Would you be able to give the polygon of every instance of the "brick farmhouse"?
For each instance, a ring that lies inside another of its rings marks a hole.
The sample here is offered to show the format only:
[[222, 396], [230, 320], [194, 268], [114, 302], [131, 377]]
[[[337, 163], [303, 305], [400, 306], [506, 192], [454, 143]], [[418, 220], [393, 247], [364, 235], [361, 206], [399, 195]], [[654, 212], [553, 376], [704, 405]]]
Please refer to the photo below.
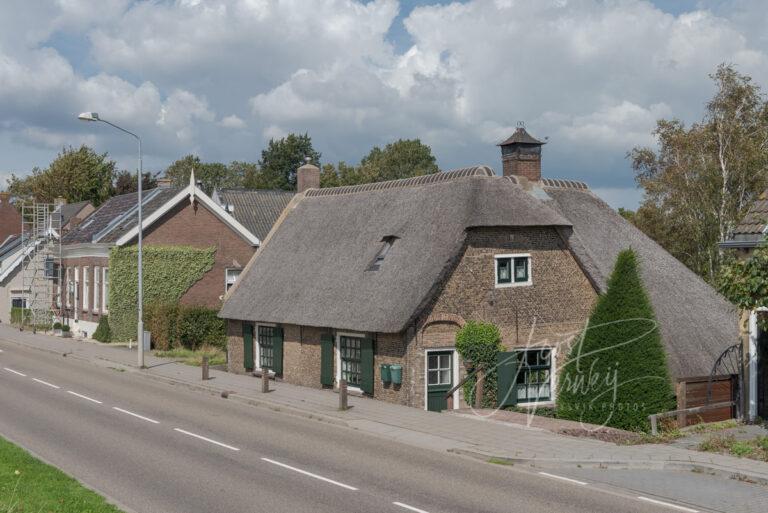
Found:
[[[252, 214], [238, 211], [214, 200], [202, 191], [192, 176], [188, 187], [171, 187], [168, 181], [162, 179], [158, 188], [143, 192], [143, 243], [148, 246], [189, 246], [199, 248], [216, 247], [214, 267], [184, 293], [180, 303], [218, 308], [224, 295], [253, 255], [260, 242], [259, 236], [267, 233], [261, 227], [275, 220], [290, 198], [282, 198], [282, 205], [270, 195], [257, 218], [262, 223], [254, 228]], [[108, 314], [110, 294], [109, 281], [109, 255], [111, 248], [135, 244], [137, 240], [137, 193], [131, 193], [110, 198], [62, 239], [62, 277], [65, 284], [56, 294], [61, 316], [73, 326], [73, 331], [82, 336], [91, 337], [101, 317]], [[251, 203], [258, 203], [261, 196], [257, 196]], [[238, 196], [238, 191], [232, 191], [231, 195]]]
[[[673, 377], [706, 375], [719, 354], [737, 335], [737, 318], [732, 306], [705, 282], [614, 211], [581, 182], [541, 178], [541, 143], [520, 127], [502, 146], [503, 177], [482, 166], [396, 181], [329, 189], [311, 189], [295, 195], [233, 288], [227, 294], [220, 315], [228, 320], [228, 363], [230, 372], [244, 373], [266, 368], [286, 381], [310, 387], [336, 388], [343, 378], [352, 389], [381, 400], [435, 410], [447, 408], [446, 393], [463, 377], [464, 367], [455, 350], [455, 332], [469, 320], [491, 321], [501, 328], [505, 348], [517, 350], [520, 369], [515, 387], [519, 404], [552, 404], [556, 396], [557, 372], [575, 335], [583, 328], [598, 295], [603, 292], [619, 251], [632, 247], [639, 255], [642, 277], [655, 309]], [[308, 165], [298, 169], [299, 178], [316, 176], [320, 171]], [[451, 401], [455, 409], [464, 403], [458, 390]]]

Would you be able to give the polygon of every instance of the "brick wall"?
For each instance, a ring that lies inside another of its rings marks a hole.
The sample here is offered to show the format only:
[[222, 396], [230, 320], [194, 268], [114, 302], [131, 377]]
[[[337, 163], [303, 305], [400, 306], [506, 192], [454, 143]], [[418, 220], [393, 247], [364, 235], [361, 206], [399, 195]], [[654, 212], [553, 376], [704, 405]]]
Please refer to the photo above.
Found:
[[[54, 295], [61, 294], [61, 303], [64, 313], [71, 319], [77, 318], [83, 321], [98, 323], [104, 313], [103, 288], [103, 274], [102, 269], [109, 267], [108, 257], [78, 257], [76, 258], [66, 258], [62, 260], [62, 288], [54, 287]], [[67, 307], [67, 290], [66, 286], [67, 280], [67, 269], [69, 269], [69, 280], [74, 282], [75, 276], [74, 271], [78, 268], [77, 295], [77, 304], [73, 304], [75, 297], [71, 297], [70, 308]], [[95, 282], [94, 271], [95, 267], [99, 267], [99, 305], [94, 305], [94, 290]], [[85, 281], [86, 271], [89, 281], [87, 302], [85, 295]], [[87, 305], [87, 309], [82, 308]]]
[[248, 243], [206, 208], [200, 205], [193, 206], [185, 200], [159, 220], [150, 228], [145, 230], [144, 243], [148, 245], [184, 245], [199, 248], [216, 247], [214, 267], [188, 290], [181, 299], [181, 303], [186, 304], [203, 305], [214, 308], [221, 306], [221, 297], [225, 292], [225, 269], [230, 268], [244, 268], [256, 249]]
[[237, 374], [245, 374], [244, 361], [244, 349], [242, 333], [242, 322], [238, 320], [227, 320], [227, 363], [229, 372]]
[[503, 172], [503, 176], [522, 176], [532, 181], [539, 181], [541, 178], [541, 160], [540, 156], [516, 155], [502, 157]]

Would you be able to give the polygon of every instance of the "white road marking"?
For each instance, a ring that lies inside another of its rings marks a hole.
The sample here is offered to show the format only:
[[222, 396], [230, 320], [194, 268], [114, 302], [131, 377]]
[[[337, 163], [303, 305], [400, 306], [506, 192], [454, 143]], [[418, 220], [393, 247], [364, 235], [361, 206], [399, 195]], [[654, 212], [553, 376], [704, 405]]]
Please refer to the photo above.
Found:
[[400, 502], [393, 502], [393, 504], [417, 513], [428, 513], [427, 511], [420, 509], [414, 507]]
[[66, 391], [70, 394], [83, 399], [93, 402], [97, 404], [102, 404], [102, 402], [84, 395], [75, 392], [70, 390], [71, 391]]
[[544, 472], [537, 472], [541, 475], [543, 475], [552, 478], [561, 480], [575, 484], [583, 486], [588, 484], [588, 483], [569, 478], [552, 474], [551, 474]]
[[320, 476], [288, 465], [268, 458], [261, 458], [262, 460], [287, 469], [292, 470], [301, 474], [326, 482], [330, 483], [349, 490], [357, 491], [358, 489], [349, 485]]
[[653, 499], [641, 496], [636, 497], [640, 500], [658, 505], [664, 506], [681, 511], [689, 513], [699, 513], [699, 511], [697, 510], [669, 503]]
[[142, 416], [137, 414], [117, 407], [113, 407], [113, 409], [120, 412], [155, 424], [159, 424], [160, 422], [153, 419]]
[[60, 389], [60, 387], [56, 385], [50, 383], [36, 378], [32, 378], [33, 380], [34, 381], [35, 381], [46, 386], [57, 389]]
[[27, 377], [25, 376], [27, 375], [22, 373], [6, 367], [4, 367], [4, 370], [15, 374], [23, 377]]
[[185, 434], [189, 436], [197, 438], [216, 445], [229, 449], [233, 451], [239, 451], [240, 449], [220, 442], [210, 439], [200, 435], [183, 430], [178, 428], [174, 428], [175, 431]]

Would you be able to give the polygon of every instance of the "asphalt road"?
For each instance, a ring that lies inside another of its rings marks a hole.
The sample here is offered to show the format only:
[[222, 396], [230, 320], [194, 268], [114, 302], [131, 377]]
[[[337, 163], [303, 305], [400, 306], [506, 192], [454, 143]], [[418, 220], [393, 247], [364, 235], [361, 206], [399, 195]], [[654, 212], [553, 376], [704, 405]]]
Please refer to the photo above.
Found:
[[483, 463], [456, 456], [394, 443], [341, 427], [261, 409], [156, 382], [135, 375], [0, 342], [0, 434], [45, 459], [129, 511], [173, 513], [301, 512], [519, 512], [656, 512], [676, 509], [640, 499], [633, 494], [607, 493], [592, 486], [519, 469]]

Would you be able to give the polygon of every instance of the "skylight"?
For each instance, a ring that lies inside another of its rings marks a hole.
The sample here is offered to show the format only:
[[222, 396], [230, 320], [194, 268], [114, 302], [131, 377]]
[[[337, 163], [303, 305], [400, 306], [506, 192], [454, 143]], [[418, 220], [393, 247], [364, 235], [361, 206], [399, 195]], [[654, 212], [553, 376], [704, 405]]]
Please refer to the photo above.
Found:
[[370, 265], [367, 270], [370, 271], [375, 271], [379, 270], [392, 246], [397, 238], [398, 237], [392, 236], [385, 236], [382, 240], [382, 246], [379, 252], [376, 256], [374, 260]]

